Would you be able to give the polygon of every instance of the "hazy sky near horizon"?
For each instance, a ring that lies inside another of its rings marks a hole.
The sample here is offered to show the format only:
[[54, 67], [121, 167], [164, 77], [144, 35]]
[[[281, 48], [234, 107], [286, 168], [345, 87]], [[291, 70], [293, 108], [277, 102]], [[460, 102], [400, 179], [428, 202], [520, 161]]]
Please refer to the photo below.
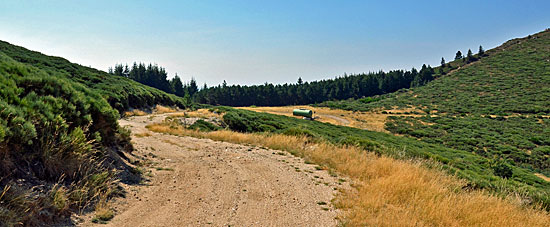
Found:
[[150, 1], [122, 0], [118, 1], [96, 0], [85, 1], [3, 0], [0, 4], [0, 39], [5, 41], [50, 55], [60, 56], [77, 63], [105, 71], [116, 63], [151, 62], [165, 67], [171, 78], [176, 72], [185, 82], [194, 76], [201, 85], [206, 82], [209, 86], [220, 84], [224, 79], [230, 84], [295, 83], [299, 76], [308, 81], [332, 78], [338, 75], [383, 70], [419, 68], [423, 63], [438, 65], [442, 56], [450, 61], [458, 49], [465, 53], [469, 48], [476, 52], [480, 44], [486, 49], [495, 47], [510, 39], [529, 35], [550, 27], [550, 1], [545, 0], [513, 1], [370, 1], [313, 1], [297, 0], [263, 1], [244, 0], [218, 1], [201, 0], [193, 1]]

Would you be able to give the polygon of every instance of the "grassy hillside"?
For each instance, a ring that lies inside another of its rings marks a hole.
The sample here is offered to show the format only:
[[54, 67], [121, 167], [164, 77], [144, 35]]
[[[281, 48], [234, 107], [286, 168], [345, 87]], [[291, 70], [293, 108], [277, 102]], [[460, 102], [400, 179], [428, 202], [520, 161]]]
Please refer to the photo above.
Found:
[[[401, 134], [414, 139], [467, 152], [476, 157], [486, 158], [490, 163], [486, 169], [503, 178], [518, 180], [518, 170], [537, 175], [535, 178], [543, 179], [550, 175], [550, 31], [547, 30], [524, 38], [510, 40], [501, 46], [488, 51], [488, 56], [439, 78], [423, 87], [404, 90], [395, 93], [377, 97], [370, 102], [359, 99], [324, 103], [325, 106], [350, 110], [371, 111], [382, 113], [403, 112], [412, 112], [422, 115], [418, 117], [404, 116], [393, 116], [388, 118], [386, 129], [396, 134]], [[509, 170], [513, 165], [514, 171]]]
[[[91, 209], [111, 196], [121, 192], [115, 183], [121, 176], [125, 176], [126, 180], [136, 180], [131, 168], [123, 164], [120, 154], [125, 151], [132, 151], [128, 132], [118, 126], [119, 112], [130, 108], [148, 108], [158, 104], [183, 107], [188, 107], [190, 103], [184, 103], [182, 99], [122, 77], [113, 76], [101, 71], [71, 63], [65, 59], [45, 55], [0, 41], [0, 226], [12, 226], [18, 224], [29, 226], [47, 225], [67, 219], [73, 211]], [[103, 209], [108, 213], [113, 211]]]
[[65, 59], [58, 57], [49, 56], [1, 41], [0, 42], [0, 51], [9, 57], [18, 62], [38, 68], [49, 75], [53, 75], [66, 78], [72, 81], [80, 83], [93, 90], [104, 97], [112, 107], [121, 112], [130, 108], [149, 108], [157, 104], [172, 106], [177, 106], [181, 108], [189, 107], [192, 103], [186, 103], [183, 98], [179, 97], [139, 83], [127, 78], [118, 76], [114, 76], [102, 71], [72, 63]]
[[467, 151], [451, 148], [435, 143], [429, 143], [413, 138], [402, 137], [380, 132], [376, 132], [314, 121], [310, 121], [289, 117], [223, 107], [218, 107], [215, 111], [224, 113], [223, 120], [229, 129], [240, 132], [273, 133], [294, 136], [305, 136], [317, 141], [325, 141], [335, 144], [356, 146], [375, 153], [400, 159], [428, 159], [441, 163], [446, 171], [469, 181], [467, 188], [482, 188], [503, 195], [516, 194], [525, 199], [526, 203], [543, 203], [545, 207], [550, 207], [550, 183], [536, 176], [529, 170], [513, 166], [509, 166], [514, 176], [507, 179], [498, 176], [493, 167], [499, 163], [494, 163], [493, 159], [484, 157]]
[[409, 89], [379, 97], [370, 102], [365, 99], [330, 102], [324, 103], [324, 105], [343, 109], [369, 111], [381, 107], [388, 109], [397, 106], [401, 108], [414, 107], [426, 111], [437, 112], [441, 114], [481, 114], [505, 116], [516, 114], [547, 115], [550, 111], [550, 44], [550, 31], [545, 31], [523, 38], [510, 40], [497, 48], [487, 51], [488, 56], [454, 71], [446, 76], [442, 76], [424, 87]]

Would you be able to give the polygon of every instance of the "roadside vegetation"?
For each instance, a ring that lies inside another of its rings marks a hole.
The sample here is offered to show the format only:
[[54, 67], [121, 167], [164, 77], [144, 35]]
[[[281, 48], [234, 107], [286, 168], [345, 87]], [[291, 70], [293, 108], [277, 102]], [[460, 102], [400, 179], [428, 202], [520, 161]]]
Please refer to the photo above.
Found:
[[[532, 171], [502, 162], [467, 151], [451, 148], [441, 144], [427, 142], [413, 138], [392, 135], [387, 133], [368, 131], [355, 128], [340, 126], [314, 121], [303, 120], [295, 118], [223, 107], [213, 109], [217, 112], [225, 112], [222, 119], [229, 129], [240, 132], [264, 132], [298, 136], [306, 136], [335, 144], [350, 145], [358, 146], [376, 153], [400, 159], [427, 159], [441, 163], [444, 169], [450, 173], [468, 181], [468, 188], [478, 189], [482, 188], [500, 195], [516, 194], [524, 198], [524, 202], [528, 204], [541, 204], [548, 210], [550, 203], [550, 182], [536, 176]], [[508, 177], [502, 177], [505, 172], [512, 175]]]
[[[323, 103], [322, 106], [355, 111], [366, 111], [380, 113], [389, 113], [403, 109], [415, 109], [418, 116], [389, 116], [384, 128], [388, 131], [432, 144], [438, 144], [447, 147], [468, 152], [476, 156], [487, 158], [491, 164], [485, 167], [491, 169], [497, 176], [510, 180], [520, 180], [536, 186], [536, 182], [547, 181], [550, 174], [550, 33], [548, 30], [523, 38], [510, 40], [501, 46], [489, 51], [490, 55], [475, 63], [435, 80], [423, 87], [408, 89], [382, 96], [374, 97], [372, 102], [364, 102], [363, 99]], [[529, 175], [518, 174], [520, 171]], [[540, 188], [546, 187], [541, 184]]]
[[[123, 191], [117, 186], [117, 182], [138, 183], [141, 176], [123, 161], [125, 152], [131, 152], [132, 148], [129, 131], [120, 127], [117, 122], [123, 111], [134, 108], [131, 114], [140, 115], [145, 113], [137, 109], [152, 109], [158, 104], [190, 109], [192, 105], [181, 98], [143, 85], [126, 78], [114, 76], [101, 71], [71, 63], [65, 59], [48, 56], [0, 41], [0, 226], [45, 226], [68, 221], [72, 213], [96, 210], [99, 220], [104, 221], [112, 217], [113, 212], [108, 206], [108, 200], [114, 196], [122, 195]], [[172, 109], [158, 106], [157, 111], [167, 111]]]
[[[485, 190], [471, 189], [471, 182], [447, 175], [448, 168], [431, 160], [427, 161], [412, 157], [400, 156], [400, 150], [389, 151], [384, 140], [376, 146], [346, 143], [331, 141], [322, 132], [336, 133], [345, 127], [268, 114], [225, 108], [215, 110], [224, 113], [222, 117], [229, 130], [194, 130], [180, 123], [183, 116], [168, 117], [165, 122], [148, 125], [147, 128], [151, 131], [181, 136], [190, 136], [234, 143], [262, 146], [274, 149], [287, 151], [297, 156], [303, 157], [307, 163], [315, 163], [350, 177], [355, 190], [346, 191], [339, 195], [333, 203], [336, 207], [344, 210], [340, 217], [341, 222], [352, 226], [369, 225], [383, 225], [389, 223], [400, 225], [457, 226], [500, 226], [515, 226], [519, 225], [544, 226], [550, 221], [550, 215], [538, 206], [526, 206], [524, 197], [508, 194], [504, 196], [497, 196]], [[271, 129], [268, 125], [280, 125], [279, 129], [265, 131], [261, 129]], [[364, 131], [353, 129], [345, 133]], [[298, 127], [287, 127], [291, 125]], [[373, 134], [386, 135], [382, 133]]]
[[100, 95], [81, 85], [59, 76], [49, 74], [39, 69], [17, 62], [0, 52], [0, 201], [0, 220], [9, 226], [21, 223], [25, 225], [38, 225], [51, 224], [61, 217], [68, 217], [72, 211], [90, 208], [102, 198], [106, 198], [118, 192], [114, 183], [115, 169], [114, 164], [116, 157], [114, 149], [131, 149], [129, 135], [117, 125], [118, 114]]

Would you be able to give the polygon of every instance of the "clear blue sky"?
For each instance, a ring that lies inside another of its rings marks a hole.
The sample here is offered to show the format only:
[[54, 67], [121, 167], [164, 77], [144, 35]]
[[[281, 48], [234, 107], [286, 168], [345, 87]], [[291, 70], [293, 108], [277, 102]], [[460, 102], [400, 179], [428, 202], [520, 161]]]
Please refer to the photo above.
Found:
[[210, 1], [206, 0], [188, 1], [105, 1], [101, 0], [79, 1], [62, 1], [4, 0], [0, 5], [0, 39], [18, 45], [50, 55], [61, 56], [74, 62], [104, 70], [116, 63], [130, 63], [136, 61], [156, 63], [166, 68], [171, 78], [176, 72], [185, 80], [195, 77], [200, 84], [216, 85], [227, 79], [228, 84], [257, 84], [267, 82], [277, 83], [294, 82], [301, 76], [305, 80], [316, 80], [335, 77], [344, 73], [356, 73], [382, 70], [419, 68], [423, 63], [438, 65], [442, 56], [450, 60], [458, 49], [465, 52], [470, 48], [475, 52], [480, 44], [486, 49], [497, 46], [509, 39], [528, 35], [550, 27], [550, 0], [488, 1], [395, 1], [391, 0], [375, 1], [323, 1], [317, 0], [261, 1], [253, 0]]

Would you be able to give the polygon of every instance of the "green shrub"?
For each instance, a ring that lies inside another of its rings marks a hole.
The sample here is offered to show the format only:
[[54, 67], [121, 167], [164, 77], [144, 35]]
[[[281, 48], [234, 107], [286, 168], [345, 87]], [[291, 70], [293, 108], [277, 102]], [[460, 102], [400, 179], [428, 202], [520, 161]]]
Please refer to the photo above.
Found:
[[281, 133], [285, 135], [293, 136], [297, 136], [299, 137], [303, 136], [307, 137], [314, 138], [316, 137], [314, 133], [309, 130], [297, 127], [291, 127], [293, 128], [288, 128], [283, 130]]
[[258, 126], [258, 130], [261, 132], [272, 132], [276, 131], [276, 128], [274, 126], [267, 124], [261, 124]]
[[[114, 150], [131, 149], [130, 137], [117, 124], [119, 114], [105, 99], [113, 98], [106, 95], [109, 91], [129, 92], [113, 84], [106, 90], [91, 88], [91, 81], [102, 76], [102, 72], [70, 63], [64, 59], [45, 56], [0, 41], [0, 154], [2, 158], [0, 168], [0, 219], [18, 222], [31, 226], [52, 224], [60, 218], [69, 216], [64, 212], [71, 210], [82, 209], [84, 205], [93, 205], [100, 195], [108, 197], [111, 193], [117, 191], [112, 183], [114, 177], [113, 164], [105, 161], [118, 159]], [[39, 182], [44, 187], [32, 188], [32, 184], [18, 184], [16, 179], [33, 179], [29, 182]], [[113, 81], [104, 78], [98, 82]], [[123, 88], [125, 80], [118, 80], [121, 84]]]
[[339, 143], [347, 145], [349, 145], [361, 147], [366, 150], [373, 151], [377, 148], [381, 147], [380, 146], [380, 144], [366, 138], [362, 138], [353, 136], [347, 136], [345, 137], [339, 141]]
[[499, 176], [503, 178], [511, 178], [513, 174], [513, 170], [512, 167], [505, 162], [501, 161], [492, 166], [493, 171], [496, 176]]
[[190, 126], [189, 125], [189, 129], [198, 130], [206, 132], [211, 131], [215, 131], [220, 129], [220, 127], [213, 124], [209, 122], [208, 122], [201, 119], [198, 120]]
[[228, 113], [227, 113], [223, 116], [223, 120], [231, 130], [237, 131], [240, 132], [250, 132], [252, 131], [251, 122], [250, 122], [246, 119], [242, 118], [238, 113], [230, 112]]

